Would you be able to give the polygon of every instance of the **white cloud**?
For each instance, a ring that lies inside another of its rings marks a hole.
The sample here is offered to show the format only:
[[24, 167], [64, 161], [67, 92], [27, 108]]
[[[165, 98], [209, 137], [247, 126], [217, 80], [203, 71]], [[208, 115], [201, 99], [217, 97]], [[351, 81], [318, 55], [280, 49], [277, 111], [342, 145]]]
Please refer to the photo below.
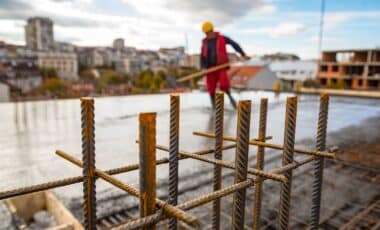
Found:
[[348, 21], [352, 21], [364, 19], [380, 19], [380, 11], [364, 11], [366, 12], [358, 11], [359, 12], [352, 11], [348, 11], [346, 12], [332, 12], [326, 13], [324, 22], [325, 28], [325, 29], [330, 30], [331, 30], [338, 27], [339, 26], [343, 23]]
[[[162, 0], [119, 0], [126, 10], [125, 14], [116, 13], [111, 10], [106, 12], [96, 7], [97, 1], [91, 0], [0, 0], [0, 39], [19, 44], [23, 42], [24, 36], [23, 26], [27, 17], [42, 16], [51, 18], [54, 22], [54, 30], [56, 40], [73, 42], [80, 45], [110, 45], [113, 39], [117, 37], [124, 37], [127, 44], [143, 48], [158, 48], [162, 46], [176, 46], [185, 44], [185, 33], [189, 37], [190, 52], [198, 52], [202, 35], [200, 28], [201, 23], [206, 20], [212, 20], [217, 28], [238, 41], [247, 41], [241, 46], [253, 48], [247, 51], [256, 51], [250, 44], [257, 45], [257, 41], [252, 41], [252, 37], [259, 37], [258, 41], [263, 41], [262, 36], [250, 36], [254, 35], [265, 35], [270, 38], [296, 38], [301, 34], [310, 45], [315, 39], [310, 36], [318, 34], [320, 12], [297, 12], [277, 10], [276, 1], [270, 0]], [[325, 18], [325, 31], [333, 31], [340, 26], [363, 19], [372, 19], [372, 23], [380, 18], [380, 11], [373, 10], [364, 12], [357, 11], [335, 12], [327, 12]], [[273, 44], [261, 51], [270, 51], [277, 44]], [[335, 42], [327, 37], [325, 41]]]
[[242, 31], [242, 33], [251, 34], [258, 34], [267, 35], [271, 37], [276, 38], [282, 36], [291, 36], [299, 34], [304, 32], [308, 29], [307, 28], [306, 26], [300, 23], [294, 22], [284, 22], [286, 23], [281, 23], [271, 27], [263, 27], [252, 29], [246, 29]]

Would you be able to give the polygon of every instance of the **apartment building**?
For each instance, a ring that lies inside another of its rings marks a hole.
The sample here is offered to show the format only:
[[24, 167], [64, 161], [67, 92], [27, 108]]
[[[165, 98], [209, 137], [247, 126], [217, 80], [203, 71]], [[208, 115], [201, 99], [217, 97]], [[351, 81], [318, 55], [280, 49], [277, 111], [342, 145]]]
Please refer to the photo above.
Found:
[[322, 87], [332, 87], [338, 85], [347, 89], [368, 90], [380, 90], [380, 47], [375, 49], [345, 50], [326, 51], [322, 52], [322, 59], [319, 64], [317, 79], [321, 86]]
[[118, 50], [124, 49], [125, 45], [124, 39], [120, 38], [118, 38], [114, 40], [113, 43], [113, 48], [116, 49], [120, 49]]
[[49, 18], [37, 17], [33, 17], [35, 18], [30, 18], [27, 20], [27, 24], [25, 27], [25, 39], [27, 48], [31, 50], [38, 51], [47, 51], [53, 49], [54, 45], [53, 26], [53, 22]]
[[58, 76], [64, 80], [69, 81], [73, 81], [78, 80], [78, 65], [77, 56], [75, 53], [55, 52], [38, 52], [37, 54], [38, 62], [37, 62], [39, 67], [49, 68], [54, 68], [57, 70]]

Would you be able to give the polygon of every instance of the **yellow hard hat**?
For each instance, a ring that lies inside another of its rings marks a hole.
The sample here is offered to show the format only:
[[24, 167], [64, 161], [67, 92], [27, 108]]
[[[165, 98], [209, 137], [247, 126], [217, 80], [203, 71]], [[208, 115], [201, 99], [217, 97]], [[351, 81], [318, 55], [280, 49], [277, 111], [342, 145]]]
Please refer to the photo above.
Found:
[[208, 22], [204, 22], [202, 26], [202, 31], [205, 33], [213, 31], [214, 27], [212, 23], [207, 21]]

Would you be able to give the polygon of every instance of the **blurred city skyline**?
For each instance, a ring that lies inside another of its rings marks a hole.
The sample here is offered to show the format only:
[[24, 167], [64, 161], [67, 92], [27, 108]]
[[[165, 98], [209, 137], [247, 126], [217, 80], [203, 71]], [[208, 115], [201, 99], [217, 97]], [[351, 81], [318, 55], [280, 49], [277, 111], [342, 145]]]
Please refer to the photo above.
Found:
[[[161, 47], [186, 46], [187, 35], [189, 53], [198, 53], [200, 48], [200, 41], [203, 36], [200, 29], [201, 23], [206, 20], [212, 21], [218, 30], [240, 43], [249, 55], [261, 55], [266, 53], [283, 52], [296, 54], [303, 58], [318, 58], [318, 41], [321, 1], [279, 0], [201, 1], [166, 0], [158, 1], [142, 0], [138, 1], [116, 0], [103, 1], [97, 0], [37, 0], [33, 1], [19, 0], [1, 0], [0, 5], [0, 40], [7, 42], [21, 45], [25, 44], [24, 29], [27, 18], [36, 16], [47, 17], [53, 20], [55, 40], [83, 46], [111, 46], [114, 39], [120, 37], [125, 39], [125, 45], [132, 46], [142, 49], [157, 49]], [[379, 36], [380, 2], [375, 0], [354, 1], [336, 1], [326, 0], [323, 44], [322, 49], [337, 49], [374, 48], [380, 46]]]

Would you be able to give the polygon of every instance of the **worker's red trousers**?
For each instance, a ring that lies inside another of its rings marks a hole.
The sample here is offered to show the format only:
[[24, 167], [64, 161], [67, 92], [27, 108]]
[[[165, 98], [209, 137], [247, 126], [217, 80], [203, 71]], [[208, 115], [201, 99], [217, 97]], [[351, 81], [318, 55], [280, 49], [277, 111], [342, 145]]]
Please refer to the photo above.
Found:
[[223, 69], [221, 70], [207, 74], [206, 81], [207, 79], [207, 89], [210, 95], [216, 94], [215, 93], [218, 81], [219, 83], [219, 89], [225, 92], [229, 91], [230, 85], [229, 79], [227, 74], [227, 70], [225, 69]]

